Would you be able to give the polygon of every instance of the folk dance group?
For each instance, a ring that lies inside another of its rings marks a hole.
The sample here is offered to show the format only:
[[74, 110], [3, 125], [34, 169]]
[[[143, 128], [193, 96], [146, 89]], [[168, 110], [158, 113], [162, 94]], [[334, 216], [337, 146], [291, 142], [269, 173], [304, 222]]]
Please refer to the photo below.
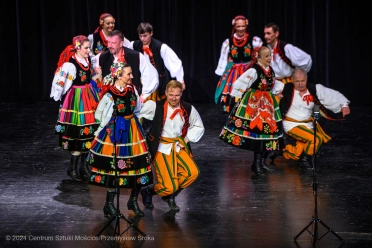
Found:
[[[59, 145], [71, 154], [71, 162], [67, 173], [75, 181], [89, 180], [89, 184], [107, 188], [107, 194], [103, 212], [106, 217], [114, 216], [117, 212], [114, 202], [117, 187], [132, 189], [126, 206], [138, 216], [145, 216], [137, 201], [140, 194], [145, 207], [153, 208], [152, 197], [159, 194], [172, 211], [179, 211], [175, 198], [182, 190], [190, 186], [197, 178], [200, 172], [193, 158], [190, 143], [199, 141], [203, 135], [205, 128], [198, 112], [191, 104], [181, 100], [185, 86], [182, 62], [168, 45], [154, 38], [151, 23], [141, 23], [138, 28], [139, 41], [128, 41], [120, 30], [114, 30], [115, 20], [111, 14], [105, 13], [100, 16], [99, 25], [95, 32], [87, 37], [83, 35], [76, 36], [60, 55], [52, 85], [51, 97], [61, 102], [55, 132], [59, 137]], [[314, 104], [320, 104], [323, 114], [328, 118], [338, 118], [331, 113], [349, 114], [348, 101], [342, 94], [318, 84], [314, 85], [307, 84], [307, 70], [291, 64], [291, 75], [280, 80], [276, 76], [277, 70], [270, 65], [277, 59], [287, 65], [292, 61], [286, 56], [287, 46], [277, 40], [279, 27], [272, 24], [265, 26], [265, 38], [269, 45], [262, 45], [257, 38], [251, 39], [246, 32], [248, 21], [244, 16], [236, 16], [233, 21], [233, 36], [224, 43], [219, 66], [226, 65], [216, 90], [216, 98], [222, 101], [224, 109], [229, 115], [220, 135], [220, 139], [231, 145], [254, 152], [254, 160], [250, 169], [260, 176], [273, 170], [266, 165], [266, 159], [270, 159], [272, 165], [276, 156], [282, 155], [288, 159], [300, 160], [300, 168], [311, 169], [310, 158], [315, 146], [317, 151], [321, 144], [332, 139], [317, 125], [317, 139], [314, 145], [311, 115]], [[283, 144], [284, 132], [296, 139], [296, 145]], [[255, 48], [249, 43], [254, 41], [258, 44]], [[223, 63], [224, 59], [231, 62]], [[280, 63], [274, 63], [280, 68]]]

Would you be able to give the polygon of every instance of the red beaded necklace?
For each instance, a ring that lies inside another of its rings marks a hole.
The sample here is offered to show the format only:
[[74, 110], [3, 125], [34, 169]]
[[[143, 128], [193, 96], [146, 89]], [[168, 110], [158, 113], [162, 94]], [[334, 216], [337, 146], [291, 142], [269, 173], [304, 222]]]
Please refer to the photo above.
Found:
[[132, 92], [134, 92], [132, 88], [126, 87], [125, 86], [123, 92], [119, 92], [121, 91], [115, 87], [117, 86], [114, 85], [110, 87], [110, 89], [115, 95], [122, 96], [126, 95], [126, 94], [128, 90]]
[[266, 71], [258, 62], [257, 64], [262, 70], [267, 78], [271, 78], [272, 74], [271, 76], [271, 70], [269, 66], [269, 69]]
[[87, 58], [84, 58], [87, 63], [88, 66], [86, 67], [81, 63], [79, 61], [76, 57], [75, 54], [72, 56], [79, 65], [84, 71], [86, 71], [90, 69], [90, 64]]
[[103, 28], [100, 33], [100, 36], [103, 42], [104, 46], [108, 47], [106, 46], [108, 46], [108, 42], [106, 38], [105, 37], [105, 36], [103, 32]]
[[236, 47], [241, 47], [245, 44], [245, 40], [246, 41], [248, 37], [248, 33], [245, 33], [245, 34], [242, 38], [238, 39], [234, 36], [233, 37], [233, 42]]

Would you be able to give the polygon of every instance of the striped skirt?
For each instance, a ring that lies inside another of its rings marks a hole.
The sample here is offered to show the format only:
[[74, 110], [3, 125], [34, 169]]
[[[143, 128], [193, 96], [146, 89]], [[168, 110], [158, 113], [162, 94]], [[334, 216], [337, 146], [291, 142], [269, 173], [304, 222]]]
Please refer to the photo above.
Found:
[[72, 86], [70, 90], [67, 92], [62, 104], [60, 107], [56, 126], [55, 127], [55, 133], [60, 135], [59, 144], [64, 150], [71, 151], [75, 151], [88, 152], [94, 138], [94, 133], [100, 124], [95, 122], [94, 113], [99, 101], [99, 95], [97, 90], [90, 83], [82, 86]]
[[[143, 130], [136, 116], [132, 115], [129, 117], [122, 117], [118, 116], [115, 125], [115, 120], [113, 117], [108, 124], [102, 129], [93, 142], [87, 159], [92, 167], [92, 174], [88, 183], [95, 185], [110, 188], [115, 188], [115, 172], [116, 170], [119, 181], [120, 188], [140, 188], [153, 183], [153, 179], [150, 162], [150, 155]], [[124, 127], [117, 128], [118, 123]]]

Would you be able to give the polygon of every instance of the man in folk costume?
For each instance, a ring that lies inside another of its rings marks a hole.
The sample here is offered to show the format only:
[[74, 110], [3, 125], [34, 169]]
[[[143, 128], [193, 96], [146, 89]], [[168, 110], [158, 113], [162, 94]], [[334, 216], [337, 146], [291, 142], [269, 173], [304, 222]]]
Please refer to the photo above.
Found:
[[198, 142], [203, 135], [205, 130], [201, 119], [196, 109], [190, 104], [181, 100], [183, 86], [182, 83], [172, 79], [166, 86], [166, 99], [155, 102], [151, 100], [144, 103], [139, 116], [147, 119], [152, 120], [152, 127], [148, 129], [147, 141], [152, 158], [152, 163], [156, 171], [157, 183], [142, 188], [141, 192], [143, 203], [146, 207], [153, 208], [152, 196], [156, 194], [160, 195], [165, 202], [167, 202], [172, 211], [180, 211], [174, 199], [181, 190], [189, 186], [195, 181], [199, 174], [199, 170], [194, 160], [188, 142]]
[[312, 64], [312, 60], [311, 56], [302, 50], [295, 46], [284, 41], [279, 39], [279, 26], [274, 23], [267, 23], [264, 28], [264, 38], [267, 44], [271, 51], [272, 59], [271, 66], [275, 73], [277, 80], [281, 81], [285, 84], [292, 81], [291, 76], [295, 67], [303, 68], [306, 72], [310, 71]]
[[159, 75], [159, 85], [157, 89], [148, 99], [149, 100], [157, 101], [166, 98], [165, 93], [165, 89], [168, 82], [173, 79], [181, 82], [183, 86], [183, 90], [185, 90], [184, 77], [184, 72], [182, 62], [174, 51], [166, 44], [154, 38], [153, 37], [153, 28], [151, 24], [147, 22], [141, 22], [137, 28], [137, 32], [139, 36], [139, 40], [131, 41], [128, 45], [124, 45], [128, 47], [142, 53], [150, 62], [156, 69]]
[[[111, 73], [110, 69], [112, 64], [115, 62], [121, 62], [128, 63], [132, 67], [132, 71], [133, 77], [132, 82], [135, 86], [137, 90], [140, 95], [140, 102], [144, 102], [144, 100], [154, 92], [157, 88], [159, 83], [158, 78], [158, 74], [156, 70], [148, 61], [143, 54], [123, 46], [124, 44], [124, 34], [118, 30], [114, 30], [108, 37], [108, 50], [100, 54], [96, 55], [96, 61], [95, 70], [97, 74], [102, 73], [102, 76], [105, 77]], [[103, 95], [108, 90], [111, 85], [103, 85], [101, 95]]]
[[307, 74], [306, 70], [300, 68], [296, 68], [293, 73], [292, 78], [292, 83], [285, 85], [281, 94], [279, 94], [280, 102], [280, 107], [283, 117], [283, 126], [285, 133], [297, 140], [295, 144], [287, 144], [283, 151], [274, 151], [269, 154], [268, 158], [273, 165], [275, 157], [282, 154], [287, 159], [299, 160], [299, 168], [307, 170], [312, 170], [313, 166], [311, 158], [314, 154], [314, 146], [316, 154], [319, 150], [321, 145], [331, 140], [331, 137], [324, 132], [319, 123], [316, 123], [316, 139], [314, 144], [314, 132], [313, 119], [312, 115], [315, 104], [320, 106], [320, 111], [321, 115], [330, 120], [341, 120], [347, 115], [351, 113], [348, 105], [350, 102], [344, 95], [339, 92], [319, 84], [307, 84]]

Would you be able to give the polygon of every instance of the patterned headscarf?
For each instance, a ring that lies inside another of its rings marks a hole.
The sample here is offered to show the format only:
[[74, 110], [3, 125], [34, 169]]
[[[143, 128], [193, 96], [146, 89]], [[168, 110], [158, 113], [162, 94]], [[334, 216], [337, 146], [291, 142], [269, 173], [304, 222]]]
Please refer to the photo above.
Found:
[[[110, 14], [108, 13], [104, 13], [100, 16], [99, 20], [99, 24], [100, 24], [96, 29], [94, 32], [95, 33], [97, 33], [101, 30], [104, 23], [104, 21], [103, 20], [107, 17], [114, 17]], [[114, 21], [115, 23], [115, 18]]]
[[89, 40], [86, 36], [82, 35], [78, 35], [73, 38], [72, 43], [71, 45], [68, 45], [60, 55], [59, 60], [57, 64], [57, 70], [64, 64], [62, 63], [68, 62], [73, 55], [74, 55], [77, 50], [80, 50], [81, 46], [84, 42], [85, 41], [89, 41]]

